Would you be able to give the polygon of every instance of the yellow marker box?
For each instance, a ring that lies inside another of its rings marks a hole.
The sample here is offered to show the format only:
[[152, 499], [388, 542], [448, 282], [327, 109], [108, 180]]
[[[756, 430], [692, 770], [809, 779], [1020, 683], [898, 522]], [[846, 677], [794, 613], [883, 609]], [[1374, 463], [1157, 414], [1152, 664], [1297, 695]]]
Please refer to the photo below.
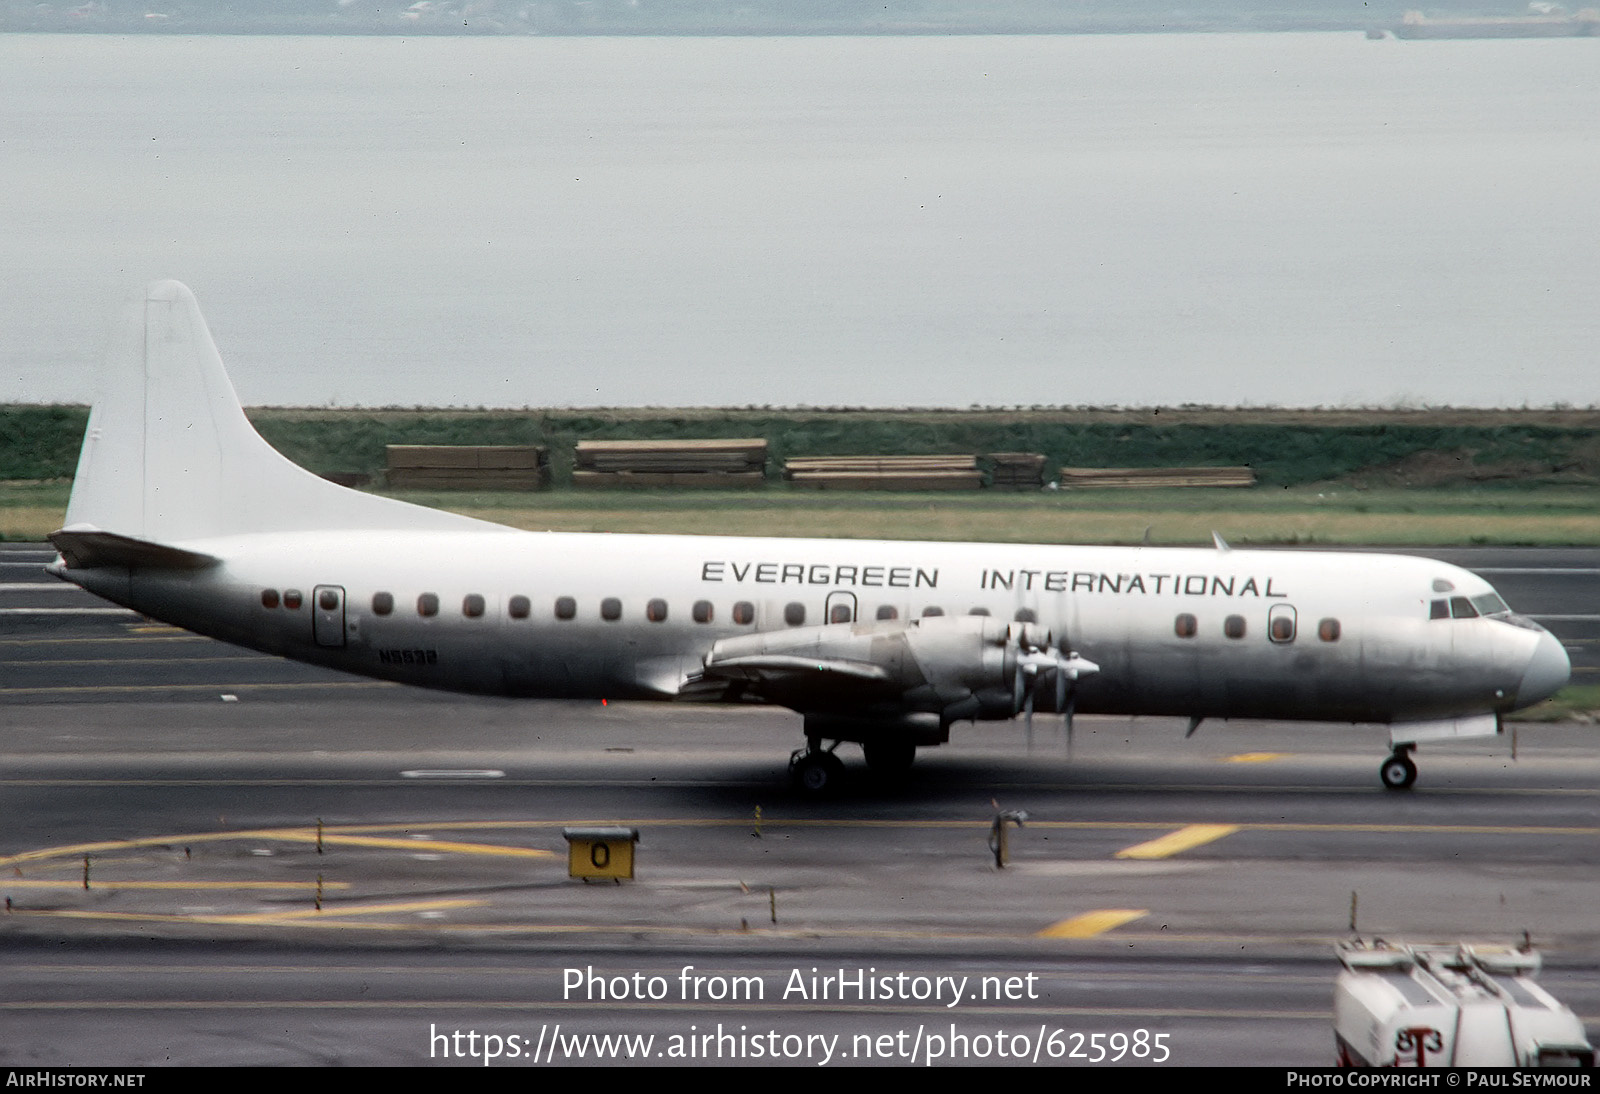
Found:
[[634, 845], [639, 839], [638, 829], [618, 827], [592, 827], [588, 828], [565, 828], [562, 833], [569, 845], [569, 876], [576, 878], [608, 878], [616, 880], [633, 879]]

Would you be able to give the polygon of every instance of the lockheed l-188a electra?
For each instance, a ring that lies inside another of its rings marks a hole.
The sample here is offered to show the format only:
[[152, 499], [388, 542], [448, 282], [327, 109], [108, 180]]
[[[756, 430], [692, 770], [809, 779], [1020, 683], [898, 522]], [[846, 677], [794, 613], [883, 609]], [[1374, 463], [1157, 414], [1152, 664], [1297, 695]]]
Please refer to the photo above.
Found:
[[1411, 787], [1417, 743], [1495, 735], [1502, 715], [1553, 695], [1570, 677], [1565, 649], [1548, 631], [1514, 612], [1479, 575], [1427, 558], [1344, 552], [1203, 549], [526, 532], [340, 487], [296, 466], [265, 443], [246, 419], [192, 293], [167, 280], [150, 285], [118, 325], [88, 428], [52, 573], [141, 614], [227, 642], [352, 673], [439, 689], [519, 697], [756, 702], [782, 705], [802, 714], [806, 745], [790, 758], [796, 784], [813, 793], [836, 787], [843, 771], [838, 744], [859, 742], [874, 772], [901, 774], [920, 748], [947, 742], [953, 723], [1054, 713], [1070, 721], [1074, 712], [1189, 718], [1277, 719], [1388, 725], [1393, 752], [1379, 768], [1385, 786]]

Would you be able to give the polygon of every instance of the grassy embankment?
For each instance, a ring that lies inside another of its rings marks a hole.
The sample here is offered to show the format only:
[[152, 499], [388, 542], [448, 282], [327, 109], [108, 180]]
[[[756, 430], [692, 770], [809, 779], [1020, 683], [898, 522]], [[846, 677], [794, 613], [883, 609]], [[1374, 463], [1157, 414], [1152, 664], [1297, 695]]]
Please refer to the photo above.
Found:
[[[382, 473], [386, 444], [544, 444], [550, 447], [556, 489], [540, 494], [439, 493], [407, 495], [415, 500], [530, 529], [1057, 542], [1134, 542], [1205, 543], [1214, 528], [1236, 543], [1418, 544], [1600, 544], [1600, 411], [1367, 411], [1177, 410], [782, 411], [749, 409], [506, 411], [366, 411], [265, 409], [251, 412], [262, 433], [290, 458], [318, 472]], [[771, 481], [762, 491], [738, 494], [681, 490], [580, 493], [568, 491], [574, 442], [586, 438], [659, 438], [760, 436], [768, 439], [773, 473], [795, 455], [1031, 451], [1046, 452], [1052, 466], [1250, 465], [1262, 485], [1250, 490], [1081, 491], [1018, 494], [818, 494]], [[0, 530], [0, 537], [34, 539], [58, 526], [87, 413], [78, 407], [0, 407]]]

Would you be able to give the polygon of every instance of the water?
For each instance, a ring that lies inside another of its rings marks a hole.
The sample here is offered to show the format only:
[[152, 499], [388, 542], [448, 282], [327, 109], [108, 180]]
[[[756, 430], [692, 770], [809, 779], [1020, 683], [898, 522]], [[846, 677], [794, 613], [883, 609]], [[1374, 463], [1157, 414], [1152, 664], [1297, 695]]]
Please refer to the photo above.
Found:
[[443, 39], [0, 35], [0, 401], [87, 401], [116, 302], [152, 278], [178, 277], [195, 289], [244, 400], [262, 405], [496, 405], [1531, 404], [1600, 404], [1600, 238], [1595, 205], [1600, 169], [1600, 45], [1591, 40], [1397, 43], [1344, 34], [959, 38]]

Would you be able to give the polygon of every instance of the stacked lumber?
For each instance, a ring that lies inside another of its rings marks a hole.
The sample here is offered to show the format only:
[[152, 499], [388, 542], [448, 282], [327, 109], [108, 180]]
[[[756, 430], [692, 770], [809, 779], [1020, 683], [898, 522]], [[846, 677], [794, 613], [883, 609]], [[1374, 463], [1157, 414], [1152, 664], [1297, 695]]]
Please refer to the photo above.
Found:
[[549, 485], [548, 452], [543, 446], [466, 446], [388, 445], [387, 450], [387, 483], [392, 488], [426, 489], [538, 490]]
[[1082, 468], [1064, 467], [1059, 470], [1061, 487], [1248, 487], [1255, 485], [1255, 476], [1251, 467], [1112, 468]]
[[786, 462], [784, 476], [795, 484], [820, 489], [845, 490], [905, 490], [909, 491], [978, 489], [984, 484], [976, 456], [907, 456], [890, 456], [794, 457]]
[[987, 456], [992, 469], [990, 480], [993, 487], [1004, 489], [1043, 489], [1046, 463], [1046, 455], [1039, 453], [1017, 452], [999, 452]]
[[703, 488], [754, 488], [764, 484], [767, 447], [765, 439], [690, 439], [682, 440], [584, 441], [575, 447], [574, 485], [580, 487], [621, 487], [660, 486]]

